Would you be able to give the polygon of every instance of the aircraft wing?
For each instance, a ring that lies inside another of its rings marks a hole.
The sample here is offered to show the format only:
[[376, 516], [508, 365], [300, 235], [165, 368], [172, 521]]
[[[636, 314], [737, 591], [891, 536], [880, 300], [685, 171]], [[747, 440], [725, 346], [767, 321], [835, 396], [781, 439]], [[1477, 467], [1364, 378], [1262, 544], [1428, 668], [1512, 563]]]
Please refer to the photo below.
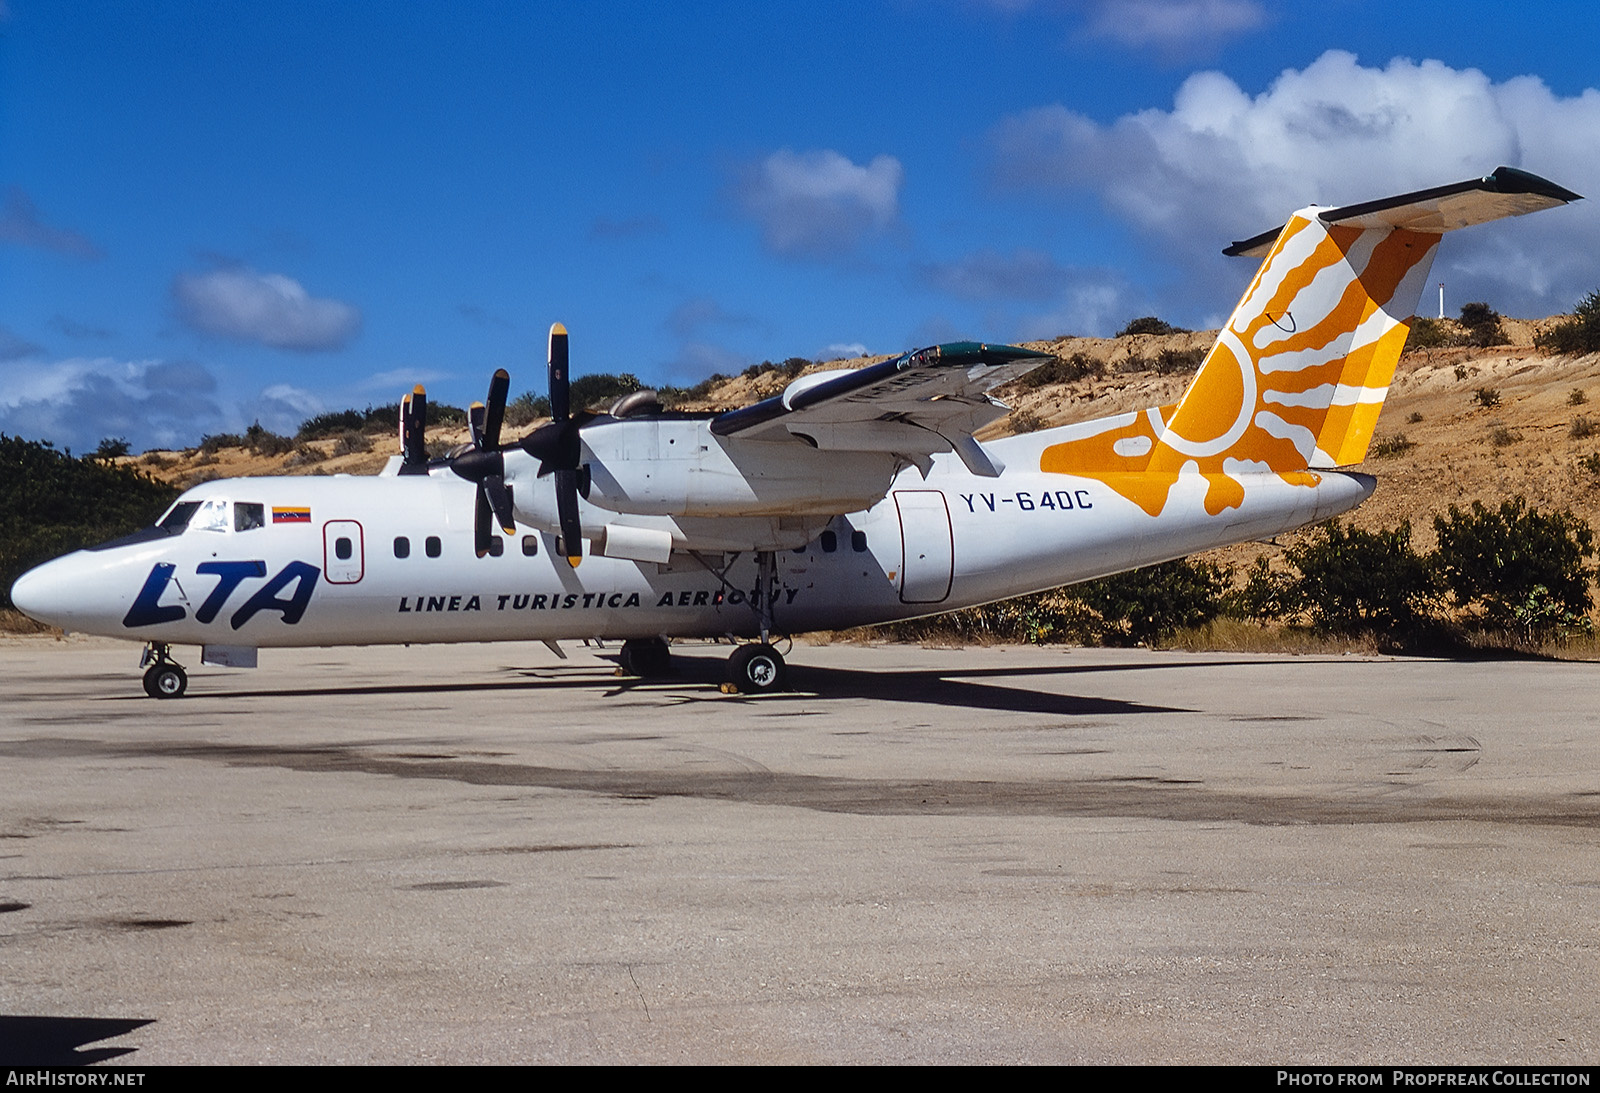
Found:
[[794, 381], [779, 395], [717, 417], [709, 426], [714, 435], [765, 440], [797, 439], [824, 450], [885, 451], [898, 454], [927, 471], [933, 453], [954, 450], [973, 473], [996, 477], [1001, 469], [972, 437], [973, 432], [1008, 413], [1007, 407], [988, 396], [987, 391], [1043, 364], [1052, 355], [1015, 346], [960, 341], [917, 350], [862, 369], [819, 372]]

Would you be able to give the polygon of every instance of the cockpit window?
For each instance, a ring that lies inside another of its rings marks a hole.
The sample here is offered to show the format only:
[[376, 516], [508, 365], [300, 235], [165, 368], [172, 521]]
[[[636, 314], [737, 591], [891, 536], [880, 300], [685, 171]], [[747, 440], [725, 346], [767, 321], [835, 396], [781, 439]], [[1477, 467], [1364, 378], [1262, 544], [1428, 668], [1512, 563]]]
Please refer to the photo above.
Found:
[[187, 527], [191, 519], [200, 506], [200, 502], [194, 501], [180, 501], [173, 506], [157, 524], [170, 534], [179, 534]]
[[264, 505], [260, 503], [239, 502], [234, 504], [234, 530], [243, 532], [265, 526]]
[[191, 528], [207, 531], [226, 532], [229, 528], [229, 501], [222, 499], [211, 498], [204, 501], [190, 523]]

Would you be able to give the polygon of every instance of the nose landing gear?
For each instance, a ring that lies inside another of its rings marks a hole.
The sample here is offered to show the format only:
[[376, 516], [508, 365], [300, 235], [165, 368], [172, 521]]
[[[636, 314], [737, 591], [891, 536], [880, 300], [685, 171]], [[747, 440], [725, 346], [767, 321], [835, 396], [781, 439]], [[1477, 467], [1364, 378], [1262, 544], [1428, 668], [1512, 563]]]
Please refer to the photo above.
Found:
[[182, 666], [170, 659], [170, 647], [164, 643], [151, 643], [146, 649], [141, 660], [141, 667], [148, 666], [143, 677], [143, 685], [146, 692], [151, 698], [172, 699], [180, 697], [186, 692], [187, 676]]

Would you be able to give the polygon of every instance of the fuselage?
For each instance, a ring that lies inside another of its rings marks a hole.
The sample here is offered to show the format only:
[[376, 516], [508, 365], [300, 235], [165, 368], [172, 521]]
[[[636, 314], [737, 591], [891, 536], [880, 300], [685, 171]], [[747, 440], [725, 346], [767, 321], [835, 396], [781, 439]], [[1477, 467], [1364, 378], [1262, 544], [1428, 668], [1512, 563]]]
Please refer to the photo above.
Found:
[[[555, 552], [553, 533], [530, 526], [496, 538], [497, 553], [479, 558], [473, 550], [473, 485], [442, 469], [430, 475], [375, 477], [271, 477], [222, 480], [196, 486], [181, 497], [167, 519], [174, 533], [148, 531], [134, 541], [74, 553], [31, 570], [16, 582], [12, 598], [29, 615], [74, 631], [159, 643], [249, 647], [550, 639], [751, 636], [760, 632], [762, 589], [754, 552], [674, 551], [668, 564], [589, 555], [575, 568]], [[988, 444], [1009, 468], [997, 478], [974, 476], [952, 455], [937, 456], [928, 475], [910, 467], [895, 475], [886, 497], [869, 508], [831, 519], [798, 548], [778, 551], [770, 597], [774, 631], [796, 633], [922, 616], [1081, 581], [1299, 527], [1353, 508], [1372, 492], [1372, 478], [1335, 471], [1288, 477], [1268, 472], [1236, 473], [1243, 501], [1216, 514], [1207, 509], [1205, 476], [1180, 476], [1154, 516], [1105, 478], [1038, 471], [1040, 452], [1064, 431], [1052, 430]]]

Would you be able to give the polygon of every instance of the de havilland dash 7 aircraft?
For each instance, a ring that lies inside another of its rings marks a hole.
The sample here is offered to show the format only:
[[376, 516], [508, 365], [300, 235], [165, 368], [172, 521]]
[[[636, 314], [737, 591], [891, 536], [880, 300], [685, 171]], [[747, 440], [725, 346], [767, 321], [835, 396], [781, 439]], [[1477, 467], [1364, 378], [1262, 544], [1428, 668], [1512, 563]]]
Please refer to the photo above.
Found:
[[379, 477], [265, 477], [210, 481], [186, 491], [152, 528], [41, 565], [16, 580], [11, 597], [27, 615], [66, 629], [145, 642], [145, 690], [160, 699], [182, 696], [188, 682], [170, 647], [200, 645], [202, 663], [253, 668], [260, 647], [529, 640], [619, 639], [622, 669], [646, 677], [667, 672], [673, 637], [732, 638], [731, 686], [750, 693], [780, 689], [786, 676], [778, 636], [929, 615], [1078, 582], [1298, 528], [1353, 509], [1373, 492], [1374, 478], [1342, 469], [1363, 461], [1436, 250], [1446, 231], [1565, 204], [1580, 196], [1524, 171], [1503, 167], [1486, 177], [1350, 206], [1302, 208], [1282, 227], [1229, 246], [1223, 253], [1265, 258], [1199, 371], [1177, 404], [980, 443], [973, 434], [1008, 411], [985, 392], [1042, 363], [1043, 352], [966, 341], [923, 348], [868, 367], [805, 374], [768, 400], [724, 413], [666, 412], [650, 391], [630, 395], [599, 415], [569, 406], [567, 331], [556, 324], [549, 337], [550, 420], [514, 443], [501, 438], [509, 376], [501, 369], [469, 416], [472, 441], [445, 458], [429, 459], [424, 441], [425, 396], [420, 386], [401, 405], [400, 452]]

